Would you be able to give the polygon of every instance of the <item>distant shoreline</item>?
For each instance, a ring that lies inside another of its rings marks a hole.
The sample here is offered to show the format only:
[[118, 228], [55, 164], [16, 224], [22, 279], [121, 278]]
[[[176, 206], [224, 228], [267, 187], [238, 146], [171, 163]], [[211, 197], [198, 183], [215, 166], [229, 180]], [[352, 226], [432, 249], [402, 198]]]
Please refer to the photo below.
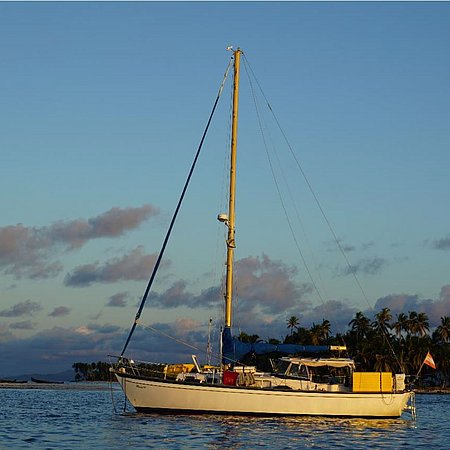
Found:
[[113, 385], [108, 382], [64, 382], [63, 384], [51, 383], [35, 383], [31, 382], [25, 383], [10, 382], [12, 383], [4, 382], [0, 382], [0, 389], [36, 389], [59, 390], [104, 390], [117, 389], [118, 384], [115, 381]]
[[450, 388], [419, 388], [414, 390], [418, 394], [450, 394]]

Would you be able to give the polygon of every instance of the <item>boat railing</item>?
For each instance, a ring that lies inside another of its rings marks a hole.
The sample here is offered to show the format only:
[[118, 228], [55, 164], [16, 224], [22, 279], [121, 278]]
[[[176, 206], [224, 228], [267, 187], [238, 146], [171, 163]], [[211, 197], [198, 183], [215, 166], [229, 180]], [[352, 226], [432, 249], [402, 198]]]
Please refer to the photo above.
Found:
[[165, 379], [167, 376], [167, 370], [168, 364], [129, 359], [128, 358], [120, 357], [117, 363], [113, 365], [113, 369], [119, 372], [127, 373], [136, 376], [152, 378]]

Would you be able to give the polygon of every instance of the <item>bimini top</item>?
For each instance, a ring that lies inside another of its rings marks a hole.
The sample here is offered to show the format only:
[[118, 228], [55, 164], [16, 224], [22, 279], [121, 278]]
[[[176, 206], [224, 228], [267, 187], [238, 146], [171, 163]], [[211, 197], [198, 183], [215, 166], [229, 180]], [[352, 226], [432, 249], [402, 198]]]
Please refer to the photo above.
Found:
[[312, 367], [321, 367], [326, 366], [333, 367], [337, 368], [348, 367], [355, 369], [355, 365], [353, 360], [348, 358], [313, 358], [291, 357], [284, 357], [279, 359], [285, 362], [290, 363]]

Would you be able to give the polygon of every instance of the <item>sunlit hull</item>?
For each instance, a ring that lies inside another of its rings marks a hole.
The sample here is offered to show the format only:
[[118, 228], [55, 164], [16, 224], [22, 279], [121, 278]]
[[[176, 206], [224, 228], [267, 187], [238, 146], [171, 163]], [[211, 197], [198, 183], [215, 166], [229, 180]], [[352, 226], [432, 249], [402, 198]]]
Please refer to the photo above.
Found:
[[207, 413], [245, 415], [306, 415], [352, 417], [399, 417], [408, 406], [408, 402], [413, 394], [409, 392], [395, 393], [372, 393], [293, 391], [204, 384], [190, 384], [173, 381], [153, 380], [116, 372], [116, 376], [128, 400], [138, 412], [163, 412], [172, 413], [179, 412], [200, 414]]

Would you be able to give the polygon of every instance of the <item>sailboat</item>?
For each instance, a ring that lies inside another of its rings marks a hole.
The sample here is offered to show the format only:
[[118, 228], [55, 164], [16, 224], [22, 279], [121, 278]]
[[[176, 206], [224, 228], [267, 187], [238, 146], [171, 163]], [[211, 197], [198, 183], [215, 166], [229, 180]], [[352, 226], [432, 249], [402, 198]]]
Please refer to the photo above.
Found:
[[[139, 412], [247, 415], [298, 415], [387, 418], [400, 417], [405, 410], [414, 413], [414, 393], [405, 387], [405, 375], [388, 372], [358, 372], [352, 359], [345, 356], [346, 346], [305, 346], [289, 344], [275, 345], [265, 343], [245, 344], [232, 336], [233, 274], [233, 262], [235, 246], [235, 200], [240, 58], [243, 50], [235, 49], [231, 61], [234, 73], [232, 109], [231, 146], [228, 214], [219, 214], [218, 219], [227, 226], [226, 260], [225, 308], [223, 330], [221, 335], [222, 363], [218, 366], [200, 366], [194, 354], [192, 364], [165, 365], [162, 373], [157, 373], [153, 365], [134, 361], [125, 356], [125, 351], [142, 312], [144, 301], [142, 301], [121, 355], [111, 369], [131, 405]], [[274, 362], [272, 372], [260, 372], [254, 367], [248, 367], [239, 362], [246, 353], [264, 353], [277, 351], [287, 355]], [[168, 239], [167, 235], [144, 295], [145, 300], [155, 275]], [[174, 218], [169, 229], [173, 226]]]

